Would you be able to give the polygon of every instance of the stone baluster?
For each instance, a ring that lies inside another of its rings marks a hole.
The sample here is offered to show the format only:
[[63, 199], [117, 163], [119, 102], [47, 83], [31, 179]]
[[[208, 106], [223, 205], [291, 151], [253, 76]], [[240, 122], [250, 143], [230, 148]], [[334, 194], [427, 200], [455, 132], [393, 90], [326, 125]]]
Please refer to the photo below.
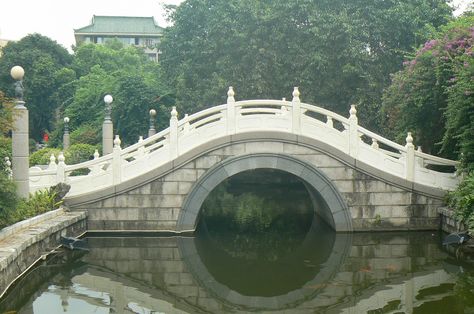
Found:
[[148, 137], [150, 137], [156, 134], [155, 124], [156, 114], [157, 114], [155, 109], [151, 109], [149, 112], [150, 119], [149, 120], [149, 124]]
[[65, 165], [65, 158], [63, 152], [60, 152], [58, 157], [57, 172], [56, 179], [57, 183], [65, 183], [66, 179], [65, 172], [66, 163]]
[[230, 86], [227, 93], [228, 96], [227, 101], [227, 118], [226, 116], [227, 122], [227, 134], [232, 135], [230, 134], [235, 134], [236, 130], [236, 114], [235, 101], [235, 97], [234, 99], [235, 94], [234, 90], [232, 86]]
[[414, 147], [412, 133], [408, 131], [406, 139], [406, 146], [405, 144], [406, 152], [405, 169], [406, 171], [406, 179], [410, 181], [414, 181], [415, 169], [415, 149]]
[[[144, 145], [140, 145], [137, 150], [138, 154], [139, 159], [140, 158], [144, 156], [145, 154], [145, 149]], [[140, 144], [144, 141], [143, 136], [139, 136], [139, 138], [138, 143]]]
[[51, 154], [50, 158], [50, 162], [48, 166], [48, 170], [52, 170], [56, 171], [57, 170], [56, 157], [55, 158], [54, 154]]
[[[417, 157], [415, 158], [416, 162], [416, 163], [419, 167], [424, 168], [424, 159], [421, 157]], [[418, 153], [422, 153], [422, 147], [420, 146], [418, 146], [417, 151]]]
[[185, 114], [184, 119], [183, 131], [184, 133], [188, 133], [190, 129], [190, 125], [189, 118], [188, 114]]
[[170, 158], [175, 159], [178, 155], [178, 113], [175, 106], [172, 107], [170, 122], [170, 135], [169, 139], [170, 151]]
[[333, 128], [333, 121], [332, 117], [328, 116], [327, 117], [326, 125], [331, 128]]
[[299, 99], [300, 93], [298, 87], [294, 87], [293, 94], [292, 92], [293, 97], [292, 102], [292, 129], [293, 133], [298, 134], [302, 133], [301, 132], [301, 108], [300, 97]]
[[355, 105], [351, 105], [351, 107], [349, 111], [350, 115], [349, 120], [349, 152], [350, 156], [354, 158], [358, 158], [359, 137], [358, 130], [358, 122], [356, 106]]
[[371, 147], [378, 150], [379, 149], [379, 145], [377, 140], [374, 138], [372, 138], [372, 142]]
[[[100, 167], [102, 166], [96, 164], [92, 166], [90, 170], [91, 170], [91, 174], [95, 174], [99, 172], [100, 171]], [[99, 159], [100, 155], [97, 149], [96, 149], [93, 155], [94, 159], [95, 160]]]
[[12, 170], [11, 166], [12, 164], [9, 157], [8, 156], [4, 158], [5, 162], [5, 169], [7, 176], [11, 181], [12, 178]]
[[115, 138], [113, 142], [114, 143], [112, 164], [113, 180], [113, 184], [115, 185], [121, 183], [121, 164], [122, 166], [121, 157], [121, 141], [119, 137], [119, 135], [115, 135]]

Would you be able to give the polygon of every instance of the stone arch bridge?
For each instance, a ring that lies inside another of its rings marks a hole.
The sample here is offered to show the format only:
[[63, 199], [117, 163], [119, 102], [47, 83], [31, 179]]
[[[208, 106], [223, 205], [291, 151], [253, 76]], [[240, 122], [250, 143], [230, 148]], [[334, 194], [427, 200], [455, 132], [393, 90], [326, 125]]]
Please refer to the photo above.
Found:
[[[351, 106], [349, 119], [325, 109], [300, 102], [299, 91], [295, 88], [292, 101], [280, 100], [259, 100], [235, 101], [233, 88], [229, 88], [227, 103], [179, 119], [174, 107], [171, 113], [170, 127], [123, 150], [120, 146], [120, 139], [116, 136], [112, 153], [81, 164], [67, 166], [63, 156], [59, 156], [57, 164], [53, 158], [46, 169], [30, 168], [30, 190], [36, 190], [61, 182], [69, 183], [72, 187], [64, 202], [71, 210], [88, 210], [88, 230], [93, 231], [165, 231], [186, 232], [195, 230], [201, 205], [209, 193], [223, 180], [240, 172], [253, 169], [278, 169], [295, 175], [304, 182], [315, 205], [316, 214], [337, 231], [432, 229], [438, 228], [437, 208], [442, 205], [445, 191], [455, 188], [458, 183], [454, 170], [457, 162], [436, 157], [415, 149], [412, 136], [408, 133], [405, 146], [400, 145], [359, 126], [355, 106]], [[451, 172], [439, 172], [432, 169], [434, 164], [451, 168]], [[88, 175], [73, 175], [81, 169], [87, 169]]]

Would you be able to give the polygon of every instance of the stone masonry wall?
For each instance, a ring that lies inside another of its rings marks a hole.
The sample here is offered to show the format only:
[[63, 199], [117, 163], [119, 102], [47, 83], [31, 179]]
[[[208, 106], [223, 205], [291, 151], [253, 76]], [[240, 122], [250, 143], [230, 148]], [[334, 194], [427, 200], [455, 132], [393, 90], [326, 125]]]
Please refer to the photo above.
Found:
[[176, 230], [176, 223], [186, 197], [197, 180], [210, 168], [227, 158], [240, 155], [268, 152], [287, 155], [300, 159], [318, 168], [334, 183], [348, 206], [352, 219], [353, 231], [376, 230], [417, 230], [438, 228], [439, 220], [437, 210], [442, 204], [442, 197], [433, 197], [368, 174], [355, 166], [311, 147], [278, 140], [256, 140], [243, 142], [234, 142], [216, 149], [211, 149], [206, 153], [143, 185], [89, 204], [74, 205], [74, 208], [87, 209], [89, 230], [148, 230], [157, 231]]

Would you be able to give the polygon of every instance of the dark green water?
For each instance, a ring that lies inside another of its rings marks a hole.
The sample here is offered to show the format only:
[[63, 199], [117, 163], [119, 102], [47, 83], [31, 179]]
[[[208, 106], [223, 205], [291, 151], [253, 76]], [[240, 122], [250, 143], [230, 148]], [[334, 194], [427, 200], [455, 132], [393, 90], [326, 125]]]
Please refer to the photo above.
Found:
[[336, 234], [313, 214], [311, 202], [300, 181], [267, 173], [260, 176], [258, 183], [249, 179], [249, 174], [235, 178], [206, 202], [198, 231], [194, 237], [87, 237], [90, 252], [64, 251], [55, 255], [32, 271], [0, 303], [0, 312], [13, 311], [20, 313], [243, 313], [463, 313], [474, 312], [474, 267], [456, 259], [455, 254], [450, 255], [441, 245], [441, 235], [435, 232], [408, 232]]

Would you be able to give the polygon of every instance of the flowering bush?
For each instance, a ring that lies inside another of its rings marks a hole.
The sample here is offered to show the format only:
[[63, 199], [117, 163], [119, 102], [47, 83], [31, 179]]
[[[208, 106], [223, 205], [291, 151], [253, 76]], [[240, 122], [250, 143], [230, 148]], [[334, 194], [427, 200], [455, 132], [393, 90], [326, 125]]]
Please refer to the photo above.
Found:
[[422, 146], [424, 151], [442, 155], [450, 158], [461, 159], [465, 168], [472, 168], [474, 164], [474, 62], [473, 54], [474, 34], [474, 16], [464, 16], [450, 23], [433, 35], [434, 39], [427, 41], [416, 53], [411, 59], [404, 62], [404, 68], [393, 76], [391, 86], [385, 91], [383, 99], [383, 110], [388, 128], [387, 133], [401, 141], [405, 138], [407, 130], [414, 132], [417, 144]]

